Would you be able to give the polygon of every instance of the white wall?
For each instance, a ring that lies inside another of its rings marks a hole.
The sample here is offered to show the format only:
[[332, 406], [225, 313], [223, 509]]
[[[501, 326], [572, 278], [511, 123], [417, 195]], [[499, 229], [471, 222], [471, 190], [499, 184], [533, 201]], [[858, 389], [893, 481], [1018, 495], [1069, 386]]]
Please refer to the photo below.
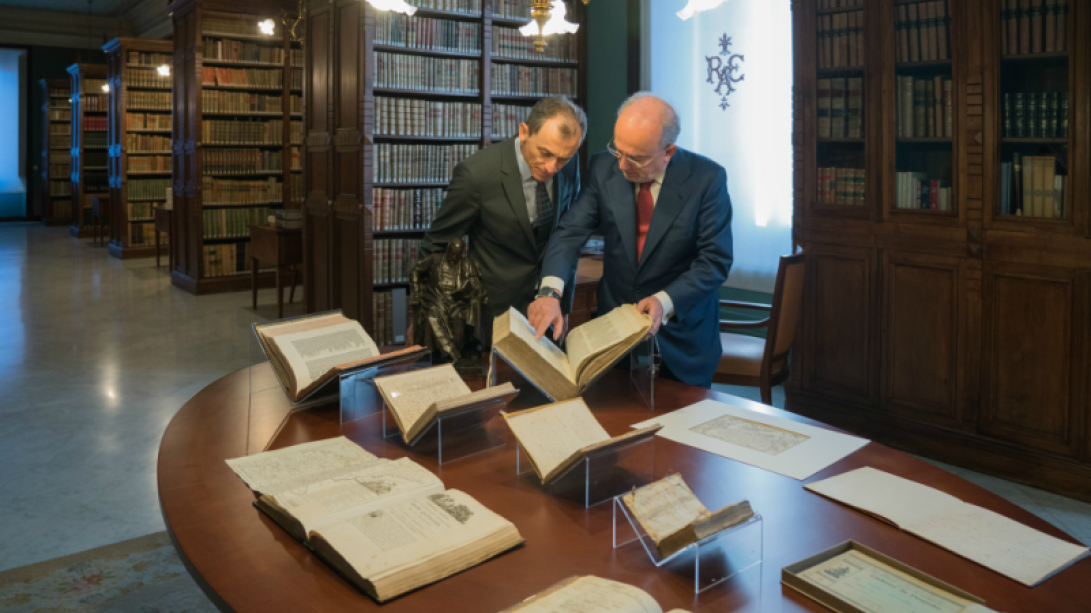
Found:
[[[771, 293], [779, 256], [790, 253], [792, 178], [791, 122], [792, 48], [790, 3], [780, 0], [729, 0], [720, 6], [683, 22], [674, 14], [685, 6], [688, 0], [655, 0], [645, 4], [645, 21], [651, 25], [647, 40], [650, 89], [673, 104], [680, 115], [682, 130], [678, 145], [716, 160], [726, 168], [733, 209], [734, 264], [727, 286]], [[726, 64], [728, 57], [720, 55], [719, 38], [725, 34], [732, 40], [729, 53], [744, 55], [735, 77], [744, 76], [728, 97], [729, 108], [720, 109], [721, 96], [714, 93], [719, 77], [708, 83], [707, 57], [717, 56]]]
[[4, 109], [0, 114], [0, 194], [26, 193], [25, 174], [26, 170], [25, 123], [26, 116], [25, 101], [25, 61], [26, 49], [0, 48], [0, 109]]

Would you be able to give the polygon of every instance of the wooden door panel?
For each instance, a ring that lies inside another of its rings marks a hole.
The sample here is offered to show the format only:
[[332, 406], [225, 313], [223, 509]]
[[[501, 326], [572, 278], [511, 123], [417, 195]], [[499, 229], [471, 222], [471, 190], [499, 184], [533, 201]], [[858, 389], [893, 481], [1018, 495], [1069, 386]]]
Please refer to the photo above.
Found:
[[988, 382], [981, 414], [982, 433], [1036, 448], [1066, 455], [1077, 455], [1083, 447], [1084, 395], [1086, 324], [1088, 307], [1086, 279], [1069, 270], [1010, 264], [993, 266], [987, 276], [987, 362]]
[[330, 92], [332, 85], [331, 49], [332, 45], [332, 9], [328, 2], [312, 1], [308, 9], [305, 52], [305, 78], [307, 82], [304, 95], [304, 201], [305, 243], [304, 268], [307, 285], [307, 307], [309, 312], [323, 311], [335, 308], [330, 253], [332, 237], [330, 209], [332, 178], [330, 136]]
[[[359, 320], [364, 316], [356, 289], [359, 283], [360, 273], [357, 254], [361, 246], [358, 216], [344, 216], [334, 213], [333, 230], [335, 235], [333, 243], [333, 272], [334, 281], [339, 291], [335, 292], [336, 307], [341, 309], [346, 317]], [[361, 320], [361, 325], [368, 326], [369, 322]]]
[[872, 397], [875, 389], [872, 357], [875, 259], [874, 251], [817, 244], [809, 247], [807, 297], [809, 330], [805, 337], [805, 386], [823, 390], [840, 396], [866, 400]]
[[884, 358], [882, 366], [883, 407], [911, 419], [955, 426], [960, 422], [958, 373], [959, 355], [962, 265], [958, 259], [912, 254], [887, 253], [884, 259], [884, 307], [883, 336]]

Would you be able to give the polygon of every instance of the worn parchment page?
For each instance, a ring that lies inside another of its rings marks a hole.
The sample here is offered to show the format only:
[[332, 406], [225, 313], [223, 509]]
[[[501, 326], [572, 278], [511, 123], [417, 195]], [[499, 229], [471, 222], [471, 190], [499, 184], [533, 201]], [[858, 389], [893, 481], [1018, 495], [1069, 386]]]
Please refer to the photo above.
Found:
[[964, 504], [961, 500], [928, 486], [869, 467], [862, 467], [833, 477], [806, 485], [807, 489], [891, 522], [903, 529], [926, 518], [953, 511]]
[[302, 390], [338, 365], [380, 355], [379, 349], [358, 323], [354, 321], [347, 322], [312, 330], [287, 334], [279, 334], [271, 338], [293, 374], [296, 391]]
[[569, 582], [561, 588], [548, 590], [544, 593], [504, 612], [505, 613], [663, 613], [661, 609], [654, 599], [642, 590], [630, 585], [593, 576], [584, 576]]
[[510, 331], [513, 335], [522, 340], [539, 356], [575, 385], [576, 383], [575, 372], [567, 355], [544, 335], [539, 339], [535, 339], [536, 332], [524, 315], [514, 308], [509, 308], [509, 323]]
[[717, 418], [690, 428], [693, 432], [770, 455], [777, 455], [807, 440], [809, 437], [792, 431], [729, 415], [723, 415]]
[[927, 584], [908, 574], [854, 550], [849, 550], [798, 574], [802, 578], [866, 613], [967, 613], [972, 605], [980, 613], [990, 610], [975, 603]]
[[665, 537], [675, 533], [696, 521], [709, 516], [709, 511], [704, 507], [678, 474], [673, 474], [623, 496], [623, 501], [634, 514], [646, 532], [657, 544]]
[[302, 524], [302, 536], [316, 528], [338, 522], [382, 507], [396, 504], [410, 498], [444, 492], [443, 482], [431, 472], [406, 457], [395, 461], [379, 460], [361, 469], [342, 473], [334, 477], [282, 491], [270, 497], [272, 502], [289, 513]]
[[435, 403], [471, 394], [470, 389], [460, 377], [452, 363], [374, 379], [377, 387], [396, 416], [404, 432], [411, 428], [425, 413], [429, 406]]
[[514, 528], [507, 520], [494, 513], [463, 492], [456, 490], [449, 490], [445, 492], [421, 497], [355, 517], [335, 525], [318, 528], [310, 533], [311, 540], [322, 539], [360, 576], [371, 581], [381, 581], [384, 576], [410, 564], [422, 561], [454, 548], [480, 540], [507, 527]]
[[436, 411], [441, 414], [447, 411], [461, 408], [472, 405], [480, 405], [504, 396], [517, 395], [518, 391], [511, 382], [506, 382], [494, 387], [485, 388], [472, 392], [467, 395], [442, 401], [436, 402]]
[[549, 474], [571, 456], [586, 446], [611, 439], [608, 434], [595, 418], [581, 398], [505, 415], [506, 420], [519, 442], [533, 460], [542, 477]]
[[902, 527], [907, 531], [1028, 586], [1033, 586], [1089, 554], [1088, 548], [1063, 541], [982, 507], [964, 503], [958, 507]]
[[286, 485], [294, 485], [305, 479], [360, 467], [375, 461], [377, 457], [343, 436], [335, 438], [301, 444], [286, 448], [225, 461], [257, 495], [275, 492]]
[[624, 341], [639, 332], [648, 325], [648, 318], [636, 311], [635, 306], [626, 304], [616, 308], [571, 330], [566, 341], [566, 347], [570, 362], [575, 372], [575, 380], [578, 382], [587, 363], [597, 355]]

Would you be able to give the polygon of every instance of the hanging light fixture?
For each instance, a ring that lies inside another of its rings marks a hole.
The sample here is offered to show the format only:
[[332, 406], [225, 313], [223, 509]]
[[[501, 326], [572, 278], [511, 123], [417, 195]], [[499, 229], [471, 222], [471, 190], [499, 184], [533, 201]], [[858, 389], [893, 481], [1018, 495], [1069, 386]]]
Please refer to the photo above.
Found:
[[415, 14], [417, 8], [409, 4], [404, 0], [365, 0], [375, 8], [379, 10], [390, 11], [411, 15]]
[[[564, 0], [531, 0], [531, 21], [519, 29], [524, 36], [535, 37], [534, 47], [537, 52], [543, 52], [547, 44], [543, 37], [553, 34], [575, 33], [580, 25], [564, 20], [566, 9]], [[688, 4], [676, 14], [681, 20], [686, 20], [698, 13], [715, 8], [723, 4], [727, 0], [689, 0]], [[590, 0], [582, 0], [584, 5], [588, 4]], [[403, 0], [388, 0], [392, 2], [400, 2]], [[377, 0], [367, 0], [374, 4]]]
[[275, 22], [271, 19], [266, 19], [258, 23], [259, 30], [264, 34], [269, 35], [273, 35], [275, 30]]
[[170, 68], [168, 64], [163, 64], [158, 66], [157, 70], [159, 75], [165, 77], [170, 76]]
[[100, 86], [102, 87], [102, 91], [107, 93], [110, 91], [109, 84], [107, 83]]

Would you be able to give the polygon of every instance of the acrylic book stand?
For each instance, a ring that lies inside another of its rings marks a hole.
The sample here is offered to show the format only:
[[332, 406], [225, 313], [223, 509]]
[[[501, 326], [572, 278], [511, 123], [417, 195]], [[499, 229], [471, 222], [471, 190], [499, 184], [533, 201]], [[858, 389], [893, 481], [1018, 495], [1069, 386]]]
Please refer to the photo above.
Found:
[[[510, 398], [501, 398], [489, 403], [458, 410], [448, 411], [437, 416], [436, 420], [407, 445], [415, 446], [426, 439], [435, 439], [438, 464], [441, 465], [507, 445], [507, 432], [495, 433], [486, 426], [510, 402]], [[385, 402], [381, 403], [383, 419], [383, 438], [401, 438], [401, 431], [388, 406]]]
[[[637, 343], [629, 353], [630, 367], [630, 377], [637, 389], [644, 404], [650, 410], [654, 410], [654, 381], [660, 361], [657, 342], [654, 336], [649, 335]], [[553, 403], [563, 399], [554, 398], [544, 390], [532, 379], [526, 375], [505, 356], [494, 348], [490, 353], [488, 386], [493, 388], [497, 383], [497, 356], [510, 366], [518, 375]], [[588, 383], [587, 388], [591, 387], [617, 364], [627, 356], [623, 355], [609, 367], [604, 370]]]
[[[638, 439], [624, 445], [593, 452], [582, 458], [566, 471], [548, 483], [542, 484], [543, 490], [556, 497], [573, 501], [591, 507], [654, 481], [655, 453], [655, 434], [646, 438]], [[534, 466], [517, 440], [516, 468], [518, 475], [534, 472]]]
[[614, 498], [613, 511], [613, 547], [617, 549], [638, 540], [655, 567], [662, 567], [673, 562], [680, 566], [692, 562], [695, 593], [699, 593], [735, 577], [749, 569], [760, 566], [763, 560], [763, 521], [761, 516], [756, 514], [747, 520], [709, 536], [686, 547], [665, 558], [660, 556], [654, 542], [618, 496]]

